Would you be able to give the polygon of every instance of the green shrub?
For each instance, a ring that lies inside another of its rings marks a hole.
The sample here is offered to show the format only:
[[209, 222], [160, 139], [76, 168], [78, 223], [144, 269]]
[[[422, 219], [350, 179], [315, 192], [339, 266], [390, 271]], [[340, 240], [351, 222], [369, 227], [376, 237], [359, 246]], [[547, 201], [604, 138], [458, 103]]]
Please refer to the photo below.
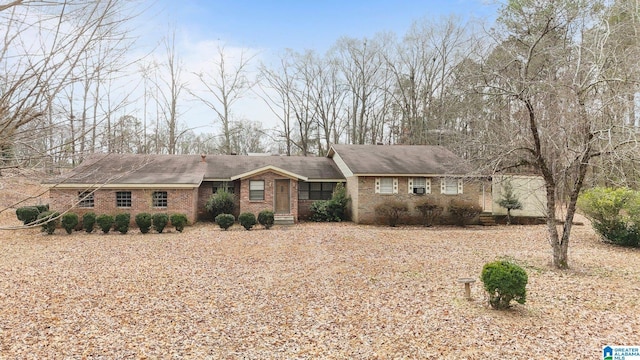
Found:
[[49, 204], [45, 204], [41, 205], [36, 205], [34, 206], [38, 209], [39, 213], [45, 212], [50, 210]]
[[42, 212], [35, 206], [27, 206], [23, 207], [16, 208], [16, 215], [18, 220], [22, 221], [24, 225], [28, 225], [28, 224], [32, 223], [38, 219], [38, 215]]
[[249, 212], [245, 212], [245, 213], [240, 214], [238, 218], [240, 224], [247, 230], [249, 230], [257, 223], [256, 218], [254, 214]]
[[387, 202], [377, 205], [374, 210], [377, 215], [385, 218], [389, 226], [394, 227], [398, 224], [400, 217], [404, 214], [408, 212], [408, 207], [406, 203], [402, 201], [396, 200], [392, 200]]
[[79, 218], [77, 214], [70, 212], [66, 212], [68, 213], [63, 214], [61, 220], [61, 224], [67, 233], [67, 234], [71, 234], [78, 224], [79, 222]]
[[92, 212], [88, 212], [83, 215], [82, 220], [83, 227], [86, 232], [89, 233], [93, 232], [96, 222], [96, 214]]
[[235, 217], [231, 214], [218, 214], [220, 215], [216, 216], [215, 221], [223, 230], [226, 230], [233, 225], [235, 221]]
[[188, 215], [179, 213], [177, 214], [172, 214], [170, 217], [170, 221], [172, 225], [177, 230], [175, 231], [181, 232], [183, 231], [188, 222], [187, 216]]
[[135, 217], [135, 222], [139, 229], [142, 234], [145, 234], [149, 232], [152, 225], [152, 215], [148, 213], [142, 212], [144, 213], [138, 213]]
[[235, 207], [235, 195], [230, 193], [223, 190], [220, 190], [209, 198], [205, 206], [207, 210], [212, 216], [215, 219], [218, 215], [223, 214], [233, 214]]
[[593, 228], [602, 238], [606, 242], [624, 246], [638, 247], [640, 240], [640, 193], [626, 188], [605, 188], [599, 187], [588, 190], [581, 194], [578, 200], [578, 207], [591, 221]]
[[455, 199], [450, 201], [449, 206], [449, 211], [457, 225], [461, 226], [465, 226], [482, 212], [480, 205], [473, 202], [460, 199]]
[[126, 234], [128, 232], [131, 218], [129, 213], [120, 213], [115, 215], [114, 222], [115, 224], [114, 229], [122, 234]]
[[512, 299], [521, 304], [524, 304], [526, 300], [526, 287], [528, 280], [528, 276], [524, 269], [519, 266], [508, 261], [495, 261], [490, 263], [485, 264], [482, 270], [481, 277], [485, 289], [489, 295], [489, 303], [493, 309], [505, 309], [509, 307]]
[[258, 215], [257, 221], [260, 224], [266, 229], [270, 229], [274, 224], [274, 212], [270, 210], [262, 210]]
[[498, 205], [502, 207], [507, 209], [507, 225], [511, 225], [511, 210], [517, 210], [522, 209], [522, 204], [517, 197], [513, 191], [511, 181], [507, 180], [503, 182], [501, 195], [501, 199], [498, 201]]
[[335, 188], [331, 200], [320, 200], [312, 202], [310, 209], [311, 213], [310, 220], [318, 222], [338, 222], [346, 220], [346, 210], [350, 199], [346, 194], [346, 189], [342, 183], [338, 183]]
[[113, 225], [114, 221], [114, 220], [113, 216], [106, 214], [102, 214], [96, 217], [96, 222], [104, 234], [107, 234], [111, 229]]
[[422, 221], [424, 226], [428, 227], [433, 226], [436, 221], [443, 212], [443, 207], [433, 199], [427, 198], [422, 201], [417, 203], [415, 207], [420, 213], [422, 217]]
[[169, 221], [169, 218], [167, 214], [161, 213], [157, 213], [152, 215], [152, 226], [155, 231], [159, 233], [162, 233]]
[[50, 235], [53, 234], [59, 222], [59, 213], [54, 211], [46, 211], [39, 214], [37, 218], [37, 222], [42, 226], [42, 231]]

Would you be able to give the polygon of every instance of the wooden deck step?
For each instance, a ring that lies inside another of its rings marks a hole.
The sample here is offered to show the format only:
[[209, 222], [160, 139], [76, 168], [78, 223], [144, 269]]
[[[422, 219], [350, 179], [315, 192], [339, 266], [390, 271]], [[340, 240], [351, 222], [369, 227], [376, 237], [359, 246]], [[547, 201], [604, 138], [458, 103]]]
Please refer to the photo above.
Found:
[[481, 225], [486, 226], [495, 226], [496, 222], [494, 217], [492, 213], [484, 212], [479, 215], [479, 221]]

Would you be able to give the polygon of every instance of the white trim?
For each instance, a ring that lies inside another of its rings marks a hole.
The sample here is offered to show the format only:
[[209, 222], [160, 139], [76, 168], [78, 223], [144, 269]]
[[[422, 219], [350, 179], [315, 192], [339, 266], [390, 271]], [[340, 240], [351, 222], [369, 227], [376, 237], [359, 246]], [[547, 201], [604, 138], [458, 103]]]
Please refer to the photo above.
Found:
[[191, 189], [198, 188], [201, 184], [119, 184], [52, 184], [51, 185], [43, 184], [51, 189], [59, 188], [62, 189], [89, 189], [89, 188], [98, 190], [103, 189]]
[[275, 166], [269, 165], [251, 171], [236, 175], [231, 177], [230, 180], [244, 179], [261, 173], [270, 171], [275, 172], [290, 178], [295, 179], [306, 181], [309, 179], [304, 176], [290, 172], [286, 170], [277, 167]]

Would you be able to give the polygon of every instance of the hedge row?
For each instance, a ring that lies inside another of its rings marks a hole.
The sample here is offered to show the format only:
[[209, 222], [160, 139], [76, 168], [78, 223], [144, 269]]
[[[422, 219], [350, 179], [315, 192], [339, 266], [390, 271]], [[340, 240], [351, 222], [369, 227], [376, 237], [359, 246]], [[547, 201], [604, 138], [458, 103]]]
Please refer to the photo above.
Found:
[[[81, 225], [85, 232], [92, 233], [96, 228], [101, 230], [105, 235], [112, 230], [125, 234], [130, 230], [131, 216], [129, 213], [119, 213], [114, 216], [107, 214], [103, 214], [97, 215], [92, 212], [83, 214]], [[147, 213], [138, 213], [134, 220], [140, 231], [144, 234], [148, 233], [152, 229], [161, 234], [170, 223], [178, 232], [182, 232], [188, 221], [186, 214], [175, 214], [169, 215], [162, 213], [151, 214]], [[60, 224], [69, 235], [81, 224], [78, 215], [69, 211], [61, 216], [58, 212], [46, 211], [39, 213], [35, 221], [28, 221], [32, 224], [41, 225], [44, 233], [52, 234]]]
[[[466, 226], [477, 216], [482, 212], [482, 208], [477, 204], [473, 202], [460, 199], [454, 199], [449, 202], [448, 207], [448, 211], [451, 217], [458, 226]], [[409, 212], [409, 207], [407, 202], [399, 200], [391, 200], [376, 206], [374, 210], [377, 215], [393, 227], [399, 224], [401, 218]], [[424, 226], [431, 226], [439, 220], [444, 210], [443, 206], [438, 203], [433, 199], [425, 199], [414, 206], [420, 213], [422, 222]]]

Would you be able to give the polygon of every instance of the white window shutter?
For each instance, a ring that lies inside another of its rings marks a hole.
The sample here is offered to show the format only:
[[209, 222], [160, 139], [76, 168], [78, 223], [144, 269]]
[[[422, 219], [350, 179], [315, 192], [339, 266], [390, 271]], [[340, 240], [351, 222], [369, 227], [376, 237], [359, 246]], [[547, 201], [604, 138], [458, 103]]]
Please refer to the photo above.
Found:
[[396, 194], [398, 193], [398, 178], [393, 178], [393, 193]]
[[446, 185], [445, 178], [441, 178], [441, 194], [445, 194], [446, 190]]
[[413, 193], [413, 178], [408, 178], [408, 193], [411, 194]]
[[431, 192], [431, 179], [427, 178], [425, 180], [425, 192], [426, 194], [430, 194]]
[[458, 194], [463, 194], [463, 181], [462, 179], [458, 179]]
[[375, 180], [375, 193], [378, 194], [380, 193], [380, 180], [381, 179], [377, 178]]

